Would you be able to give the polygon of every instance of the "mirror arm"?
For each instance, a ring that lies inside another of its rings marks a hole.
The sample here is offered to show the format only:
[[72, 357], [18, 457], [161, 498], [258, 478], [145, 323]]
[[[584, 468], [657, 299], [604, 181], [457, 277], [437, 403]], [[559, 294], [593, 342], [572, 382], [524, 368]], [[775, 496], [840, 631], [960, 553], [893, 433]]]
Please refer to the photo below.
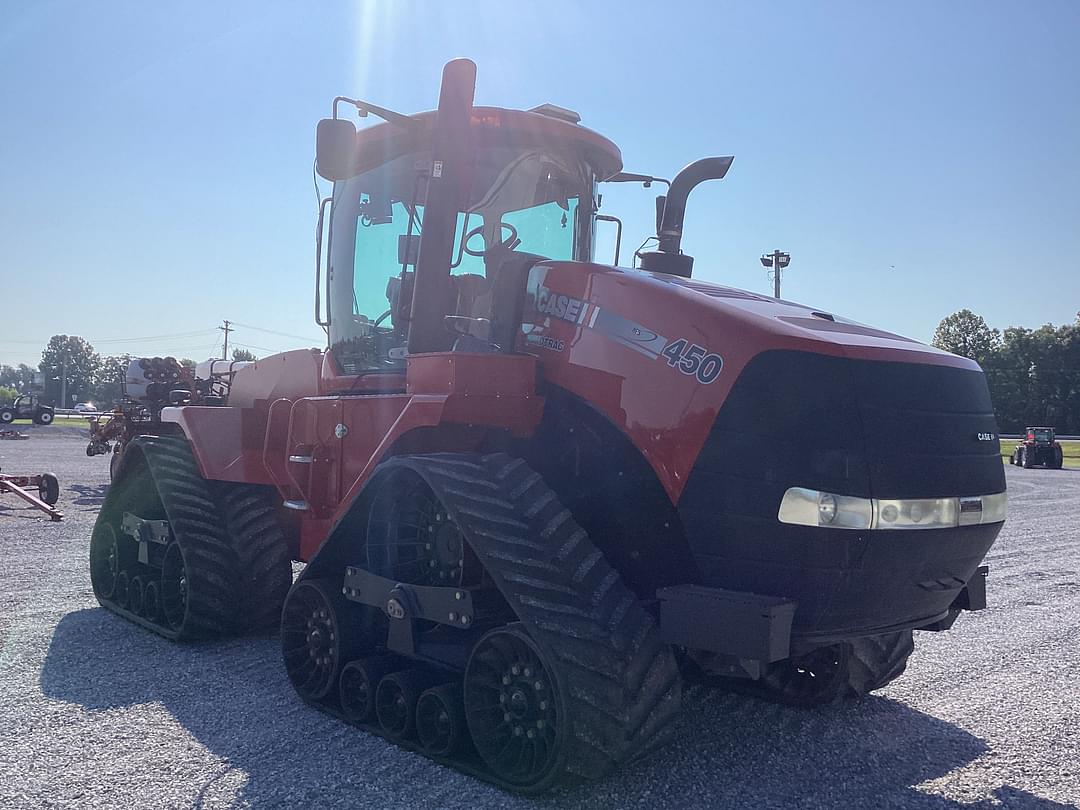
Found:
[[652, 183], [656, 182], [666, 184], [670, 189], [671, 183], [668, 179], [642, 174], [623, 172], [619, 172], [611, 177], [601, 181], [615, 183], [638, 182], [642, 183], [645, 188], [651, 187]]
[[333, 99], [332, 111], [334, 120], [338, 118], [338, 108], [339, 102], [347, 103], [356, 108], [360, 117], [365, 117], [370, 113], [384, 120], [407, 129], [418, 126], [420, 122], [408, 116], [364, 101], [342, 96], [338, 96]]

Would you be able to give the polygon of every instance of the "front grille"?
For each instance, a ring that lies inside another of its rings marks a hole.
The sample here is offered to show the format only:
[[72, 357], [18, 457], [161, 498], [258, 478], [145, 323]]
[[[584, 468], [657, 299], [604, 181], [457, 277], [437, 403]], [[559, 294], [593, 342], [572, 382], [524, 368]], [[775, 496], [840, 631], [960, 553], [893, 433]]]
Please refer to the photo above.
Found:
[[996, 441], [979, 441], [978, 433], [997, 433], [985, 379], [980, 372], [941, 366], [846, 359], [800, 352], [774, 351], [757, 356], [740, 375], [721, 410], [689, 476], [677, 509], [706, 585], [796, 599], [796, 627], [803, 633], [850, 630], [912, 621], [945, 609], [956, 593], [925, 594], [917, 585], [930, 571], [949, 577], [957, 590], [976, 567], [1001, 525], [915, 533], [934, 537], [896, 539], [899, 533], [818, 529], [780, 524], [776, 515], [786, 488], [795, 486], [867, 498], [914, 498], [985, 495], [1005, 491], [1004, 472]]

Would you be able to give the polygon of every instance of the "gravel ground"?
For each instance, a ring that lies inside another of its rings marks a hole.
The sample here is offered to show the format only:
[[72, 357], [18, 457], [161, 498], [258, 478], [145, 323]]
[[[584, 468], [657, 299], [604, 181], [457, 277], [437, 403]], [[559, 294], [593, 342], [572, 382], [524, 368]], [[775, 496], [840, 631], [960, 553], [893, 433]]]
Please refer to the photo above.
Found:
[[0, 442], [0, 466], [12, 473], [57, 472], [65, 521], [54, 525], [9, 495], [0, 498], [0, 545], [6, 562], [0, 570], [0, 808], [59, 807], [630, 807], [772, 807], [1075, 808], [1080, 795], [1080, 471], [1007, 470], [1011, 518], [990, 555], [989, 610], [961, 617], [952, 633], [917, 633], [917, 648], [905, 677], [862, 703], [802, 712], [714, 691], [694, 690], [687, 697], [680, 741], [656, 756], [605, 781], [533, 801], [511, 796], [349, 728], [301, 704], [284, 675], [275, 637], [178, 646], [126, 623], [96, 606], [87, 571], [88, 537], [106, 488], [108, 457], [85, 458], [76, 428], [35, 429], [29, 442]]

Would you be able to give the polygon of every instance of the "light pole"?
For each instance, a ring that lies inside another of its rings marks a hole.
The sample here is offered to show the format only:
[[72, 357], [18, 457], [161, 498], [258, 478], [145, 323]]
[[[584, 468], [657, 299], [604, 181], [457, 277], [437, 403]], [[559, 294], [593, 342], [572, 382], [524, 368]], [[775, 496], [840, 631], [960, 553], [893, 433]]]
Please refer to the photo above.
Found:
[[790, 264], [790, 255], [775, 249], [771, 254], [763, 254], [760, 258], [761, 263], [764, 267], [773, 269], [774, 291], [774, 297], [780, 300], [781, 271]]

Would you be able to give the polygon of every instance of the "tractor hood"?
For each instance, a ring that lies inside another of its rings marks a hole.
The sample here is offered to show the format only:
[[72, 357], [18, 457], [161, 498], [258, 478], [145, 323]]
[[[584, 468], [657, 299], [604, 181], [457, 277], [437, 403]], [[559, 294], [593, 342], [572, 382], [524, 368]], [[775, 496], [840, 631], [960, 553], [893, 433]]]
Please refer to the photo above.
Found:
[[707, 318], [706, 311], [722, 318], [732, 318], [747, 329], [761, 333], [763, 339], [772, 334], [778, 348], [789, 347], [791, 341], [797, 342], [800, 349], [854, 357], [939, 364], [974, 370], [980, 369], [974, 361], [948, 353], [910, 338], [874, 328], [840, 316], [824, 308], [816, 308], [716, 284], [655, 273], [630, 270], [624, 272], [642, 277], [638, 283], [678, 288], [695, 294], [679, 300], [694, 301], [690, 306]]
[[841, 318], [828, 312], [727, 287], [646, 271], [578, 263], [543, 263], [531, 268], [524, 308], [522, 349], [537, 355], [546, 381], [579, 395], [629, 435], [651, 463], [675, 503], [710, 446], [718, 455], [708, 463], [754, 465], [765, 480], [869, 497], [932, 497], [997, 492], [1004, 489], [995, 422], [984, 376], [976, 363], [907, 338]]

